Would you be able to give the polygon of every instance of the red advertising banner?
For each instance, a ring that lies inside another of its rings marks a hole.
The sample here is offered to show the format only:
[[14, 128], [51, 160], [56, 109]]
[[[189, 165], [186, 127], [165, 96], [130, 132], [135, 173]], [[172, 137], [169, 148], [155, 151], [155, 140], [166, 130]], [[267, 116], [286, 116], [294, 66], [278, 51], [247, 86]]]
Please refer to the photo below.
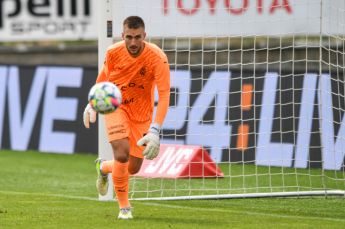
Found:
[[144, 160], [142, 168], [135, 176], [158, 178], [158, 177], [165, 178], [187, 178], [194, 177], [192, 178], [205, 177], [223, 177], [224, 175], [220, 168], [216, 166], [215, 162], [211, 159], [207, 151], [200, 146], [166, 144], [162, 144], [160, 148], [160, 153], [156, 159], [152, 160]]

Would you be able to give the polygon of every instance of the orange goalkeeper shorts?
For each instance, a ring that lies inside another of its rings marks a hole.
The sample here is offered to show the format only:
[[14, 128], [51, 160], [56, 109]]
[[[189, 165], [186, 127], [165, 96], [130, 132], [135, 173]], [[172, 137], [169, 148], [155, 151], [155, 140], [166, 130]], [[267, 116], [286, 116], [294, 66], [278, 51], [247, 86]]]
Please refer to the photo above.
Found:
[[141, 147], [137, 146], [137, 141], [144, 136], [144, 135], [148, 130], [150, 125], [150, 121], [141, 122], [130, 120], [130, 119], [125, 111], [121, 109], [117, 109], [116, 111], [108, 114], [104, 115], [105, 124], [107, 132], [108, 137], [108, 141], [110, 142], [121, 139], [128, 138], [130, 147], [130, 155], [139, 158], [143, 158], [142, 153], [145, 147]]

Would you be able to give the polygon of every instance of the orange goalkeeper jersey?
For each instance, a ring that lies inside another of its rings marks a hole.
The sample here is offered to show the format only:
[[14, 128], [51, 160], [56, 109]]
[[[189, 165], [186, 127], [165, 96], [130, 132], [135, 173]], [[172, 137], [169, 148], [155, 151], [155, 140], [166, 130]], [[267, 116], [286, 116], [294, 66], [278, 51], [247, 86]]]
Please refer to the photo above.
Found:
[[96, 82], [100, 82], [107, 81], [112, 82], [118, 86], [122, 93], [122, 103], [120, 107], [122, 109], [128, 114], [131, 120], [138, 121], [148, 121], [152, 119], [154, 104], [154, 90], [156, 84], [159, 96], [156, 115], [154, 122], [162, 125], [168, 109], [170, 94], [170, 73], [167, 58], [163, 51], [155, 45], [144, 41], [145, 47], [141, 54], [137, 57], [132, 57], [127, 50], [124, 41], [121, 41], [110, 46], [106, 53], [106, 59], [102, 69], [97, 78]]

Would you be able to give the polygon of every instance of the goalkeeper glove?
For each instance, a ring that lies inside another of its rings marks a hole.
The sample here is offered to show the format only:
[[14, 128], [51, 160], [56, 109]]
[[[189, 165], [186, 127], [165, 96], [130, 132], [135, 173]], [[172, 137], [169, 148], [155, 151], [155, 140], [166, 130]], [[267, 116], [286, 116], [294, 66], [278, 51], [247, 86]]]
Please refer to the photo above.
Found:
[[97, 116], [97, 112], [93, 109], [89, 103], [88, 103], [86, 107], [85, 108], [83, 115], [83, 122], [85, 127], [88, 128], [89, 128], [90, 124], [90, 122], [93, 123], [96, 121]]
[[137, 143], [138, 146], [146, 146], [143, 152], [144, 157], [147, 159], [152, 160], [158, 156], [160, 147], [160, 142], [159, 135], [160, 127], [158, 124], [154, 123], [152, 124], [151, 124], [148, 132], [144, 137], [140, 139]]

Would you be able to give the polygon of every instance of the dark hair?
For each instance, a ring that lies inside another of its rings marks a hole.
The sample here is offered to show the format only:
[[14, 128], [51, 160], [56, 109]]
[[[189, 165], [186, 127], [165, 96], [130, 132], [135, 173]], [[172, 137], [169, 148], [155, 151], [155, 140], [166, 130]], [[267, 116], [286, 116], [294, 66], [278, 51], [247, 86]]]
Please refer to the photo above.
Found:
[[145, 24], [142, 18], [138, 16], [130, 16], [126, 18], [123, 23], [123, 26], [127, 25], [128, 28], [132, 29], [136, 29], [141, 27], [145, 29]]

